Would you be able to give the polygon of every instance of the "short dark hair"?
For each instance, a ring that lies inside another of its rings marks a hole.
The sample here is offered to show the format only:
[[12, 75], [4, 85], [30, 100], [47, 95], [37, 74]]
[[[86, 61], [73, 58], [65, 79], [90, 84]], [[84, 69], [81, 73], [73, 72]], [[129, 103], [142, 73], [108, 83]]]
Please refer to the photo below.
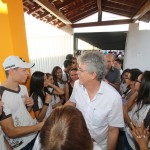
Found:
[[93, 150], [93, 144], [92, 139], [86, 125], [85, 121], [81, 112], [76, 108], [72, 106], [61, 106], [63, 107], [58, 107], [55, 109], [53, 111], [46, 121], [44, 125], [41, 130], [40, 135], [40, 141], [43, 149], [46, 150], [55, 150], [53, 149], [62, 150], [70, 149], [73, 150]]
[[66, 59], [71, 60], [72, 60], [73, 57], [74, 59], [73, 54], [67, 54], [66, 57]]
[[122, 65], [123, 65], [123, 59], [117, 58], [116, 57], [115, 61]]
[[68, 59], [67, 58], [64, 62], [64, 68], [68, 68], [67, 67], [72, 65], [72, 61]]

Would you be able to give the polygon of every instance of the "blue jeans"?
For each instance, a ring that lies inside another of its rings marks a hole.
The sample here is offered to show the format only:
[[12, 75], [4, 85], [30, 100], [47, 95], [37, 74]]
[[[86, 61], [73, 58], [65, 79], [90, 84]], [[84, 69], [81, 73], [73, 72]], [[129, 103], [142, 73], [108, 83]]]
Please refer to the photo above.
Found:
[[123, 150], [133, 150], [129, 144], [125, 135], [124, 142], [124, 146]]

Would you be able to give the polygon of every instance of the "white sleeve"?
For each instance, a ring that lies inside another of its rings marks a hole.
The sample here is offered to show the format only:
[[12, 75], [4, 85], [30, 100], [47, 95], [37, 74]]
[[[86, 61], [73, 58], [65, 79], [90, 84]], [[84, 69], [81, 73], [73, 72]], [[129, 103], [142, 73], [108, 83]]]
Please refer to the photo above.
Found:
[[69, 100], [74, 103], [76, 103], [75, 97], [75, 93], [77, 86], [76, 87], [76, 83], [75, 81], [72, 93]]
[[113, 127], [124, 127], [124, 123], [123, 112], [122, 104], [122, 100], [120, 96], [117, 96], [114, 101], [112, 105], [111, 111], [109, 112], [108, 119], [109, 125]]

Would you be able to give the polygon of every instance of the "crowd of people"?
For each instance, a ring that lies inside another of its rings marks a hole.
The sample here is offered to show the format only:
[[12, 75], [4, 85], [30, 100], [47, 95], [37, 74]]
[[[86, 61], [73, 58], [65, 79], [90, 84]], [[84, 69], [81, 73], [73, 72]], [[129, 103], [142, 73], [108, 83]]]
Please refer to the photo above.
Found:
[[[25, 62], [23, 59], [17, 56], [10, 56], [6, 58], [2, 64], [6, 75], [6, 80], [0, 87], [0, 147], [3, 150], [59, 150], [137, 150], [148, 150], [150, 147], [149, 135], [150, 119], [150, 71], [145, 71], [143, 72], [137, 68], [123, 70], [123, 61], [118, 57], [116, 57], [111, 53], [104, 55], [99, 52], [94, 51], [86, 52], [76, 58], [71, 54], [67, 55], [62, 67], [56, 66], [53, 68], [51, 73], [46, 73], [39, 71], [35, 71], [30, 78], [29, 94], [25, 84], [29, 76], [28, 69], [34, 67], [35, 64]], [[31, 115], [32, 112], [35, 116]]]

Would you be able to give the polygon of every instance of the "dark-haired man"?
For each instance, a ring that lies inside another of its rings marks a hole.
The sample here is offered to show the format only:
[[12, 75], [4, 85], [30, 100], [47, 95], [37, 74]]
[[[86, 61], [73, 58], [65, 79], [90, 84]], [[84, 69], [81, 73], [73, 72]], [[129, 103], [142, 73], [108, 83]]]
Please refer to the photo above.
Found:
[[68, 59], [67, 58], [64, 62], [64, 67], [62, 77], [62, 79], [64, 82], [68, 82], [70, 80], [69, 76], [69, 72], [72, 67], [72, 61]]

